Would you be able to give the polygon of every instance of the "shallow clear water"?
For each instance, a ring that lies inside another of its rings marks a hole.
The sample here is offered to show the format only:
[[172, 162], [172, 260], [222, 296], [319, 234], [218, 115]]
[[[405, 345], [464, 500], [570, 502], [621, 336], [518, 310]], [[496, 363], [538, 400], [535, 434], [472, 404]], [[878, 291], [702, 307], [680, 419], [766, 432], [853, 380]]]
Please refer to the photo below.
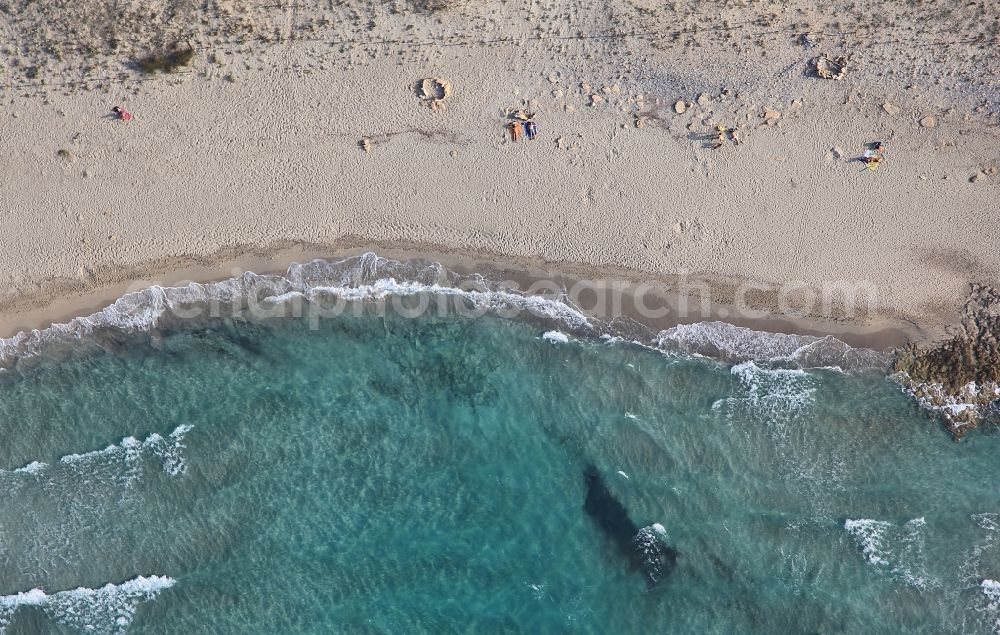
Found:
[[[325, 320], [317, 331], [294, 319], [262, 325], [229, 322], [130, 341], [119, 350], [32, 360], [0, 374], [0, 627], [8, 633], [322, 633], [900, 633], [993, 632], [1000, 612], [980, 582], [1000, 577], [999, 438], [981, 432], [957, 445], [882, 376], [794, 370], [671, 356], [630, 344], [572, 339], [565, 344], [541, 338], [547, 326], [491, 317], [403, 317], [366, 315]], [[638, 527], [660, 522], [679, 558], [670, 576], [652, 587], [585, 512], [585, 468], [595, 465]]]

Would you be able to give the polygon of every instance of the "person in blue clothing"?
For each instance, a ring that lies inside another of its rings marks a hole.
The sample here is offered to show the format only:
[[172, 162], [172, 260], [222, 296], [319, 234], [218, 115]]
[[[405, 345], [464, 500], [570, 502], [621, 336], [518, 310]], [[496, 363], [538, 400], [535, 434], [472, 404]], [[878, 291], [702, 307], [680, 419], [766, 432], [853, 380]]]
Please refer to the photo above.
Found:
[[532, 119], [524, 123], [524, 131], [527, 139], [531, 140], [535, 138], [537, 134], [537, 125]]

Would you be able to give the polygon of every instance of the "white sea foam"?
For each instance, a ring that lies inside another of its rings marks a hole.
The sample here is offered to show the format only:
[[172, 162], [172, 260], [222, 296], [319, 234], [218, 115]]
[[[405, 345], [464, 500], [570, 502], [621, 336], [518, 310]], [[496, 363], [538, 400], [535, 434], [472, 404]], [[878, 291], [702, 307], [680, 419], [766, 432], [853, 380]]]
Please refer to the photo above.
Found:
[[[94, 314], [0, 340], [0, 366], [41, 353], [49, 344], [86, 339], [113, 332], [131, 333], [152, 330], [167, 317], [180, 313], [179, 309], [200, 305], [220, 307], [219, 316], [240, 313], [245, 305], [260, 307], [268, 317], [276, 307], [297, 300], [383, 301], [391, 298], [421, 295], [462, 298], [478, 310], [503, 314], [529, 314], [575, 329], [647, 346], [651, 344], [600, 332], [604, 328], [572, 305], [565, 296], [557, 297], [525, 294], [499, 286], [477, 275], [460, 276], [436, 264], [416, 264], [385, 259], [371, 253], [337, 261], [320, 259], [290, 265], [284, 275], [260, 275], [250, 272], [225, 281], [174, 287], [154, 286], [125, 295], [106, 308]], [[890, 356], [864, 348], [853, 348], [836, 338], [759, 332], [717, 321], [672, 327], [657, 334], [651, 343], [658, 349], [716, 358], [726, 361], [782, 361], [802, 367], [836, 366], [849, 371], [884, 369]]]
[[855, 539], [866, 562], [876, 566], [886, 566], [890, 564], [887, 558], [888, 549], [885, 543], [886, 535], [892, 526], [889, 522], [868, 519], [847, 519], [844, 527]]
[[[169, 434], [151, 434], [142, 441], [130, 436], [102, 449], [89, 452], [68, 454], [49, 464], [38, 462], [13, 470], [0, 470], [0, 510], [0, 553], [6, 550], [17, 554], [18, 565], [25, 571], [46, 571], [56, 567], [86, 565], [75, 545], [94, 543], [96, 527], [107, 527], [100, 537], [103, 542], [124, 538], [126, 533], [119, 519], [142, 512], [142, 507], [151, 497], [163, 495], [163, 486], [169, 481], [179, 480], [185, 471], [184, 440], [191, 427], [181, 425]], [[157, 480], [155, 473], [159, 471], [163, 476]]]
[[640, 529], [632, 540], [632, 545], [641, 556], [644, 564], [645, 573], [651, 582], [656, 583], [669, 574], [673, 565], [674, 557], [667, 544], [667, 533], [663, 526], [657, 522]]
[[[193, 428], [188, 425], [179, 425], [166, 438], [157, 433], [151, 433], [143, 442], [131, 436], [122, 439], [119, 443], [110, 445], [102, 449], [84, 453], [74, 453], [61, 456], [56, 465], [90, 477], [107, 468], [120, 472], [124, 466], [124, 479], [130, 483], [137, 474], [139, 463], [150, 457], [156, 457], [162, 461], [162, 470], [169, 476], [178, 476], [186, 471], [186, 463], [182, 452], [186, 447], [183, 442], [186, 434]], [[48, 472], [53, 466], [43, 462], [33, 461], [24, 466], [11, 470], [0, 470], [0, 483], [10, 484], [18, 478], [36, 477]]]
[[34, 461], [24, 466], [11, 471], [15, 474], [25, 474], [36, 475], [44, 471], [48, 467], [45, 463]]
[[886, 369], [891, 355], [869, 349], [852, 347], [832, 336], [822, 337], [763, 332], [722, 322], [704, 322], [677, 326], [659, 332], [654, 339], [654, 345], [663, 350], [710, 357], [729, 362], [755, 361], [760, 362], [781, 362], [803, 368], [836, 367], [845, 371], [856, 372]]
[[726, 418], [735, 426], [735, 430], [747, 438], [748, 448], [767, 449], [775, 453], [776, 467], [780, 467], [785, 474], [800, 473], [804, 455], [798, 441], [802, 438], [797, 432], [802, 430], [801, 419], [809, 413], [814, 402], [815, 386], [815, 377], [802, 369], [768, 368], [751, 360], [734, 365], [730, 370], [731, 374], [739, 380], [740, 386], [732, 395], [715, 401], [712, 405], [712, 411]]
[[916, 588], [925, 589], [938, 584], [926, 572], [924, 557], [924, 534], [926, 523], [924, 517], [909, 520], [901, 526], [889, 522], [870, 519], [849, 519], [845, 521], [844, 528], [853, 537], [867, 563]]
[[4, 633], [13, 620], [18, 609], [22, 607], [37, 607], [50, 619], [79, 632], [100, 635], [111, 635], [124, 634], [131, 623], [137, 608], [142, 602], [152, 600], [162, 591], [173, 586], [176, 582], [172, 578], [156, 575], [147, 577], [140, 576], [117, 585], [111, 583], [96, 589], [81, 587], [49, 594], [38, 588], [28, 591], [0, 597], [0, 635]]
[[980, 588], [982, 593], [985, 598], [985, 605], [980, 611], [986, 614], [986, 617], [994, 633], [1000, 634], [1000, 582], [990, 579], [983, 579], [980, 583]]
[[545, 595], [546, 584], [542, 583], [528, 583], [529, 588], [532, 590], [532, 595], [536, 600], [540, 600], [544, 599]]
[[786, 482], [810, 502], [812, 518], [828, 522], [834, 515], [829, 503], [829, 492], [843, 489], [847, 471], [839, 450], [832, 451], [824, 447], [821, 435], [816, 435], [812, 415], [815, 407], [818, 378], [814, 372], [796, 368], [772, 368], [761, 362], [746, 361], [732, 366], [729, 373], [739, 381], [729, 396], [714, 401], [711, 406], [712, 416], [728, 419], [733, 433], [744, 452], [753, 453], [773, 468], [776, 477]]
[[546, 331], [542, 336], [542, 338], [550, 342], [555, 343], [569, 343], [569, 338], [566, 334], [559, 331], [552, 330], [550, 331]]
[[58, 459], [61, 464], [68, 465], [78, 469], [87, 469], [97, 462], [120, 462], [133, 468], [139, 461], [150, 455], [161, 459], [163, 471], [170, 476], [176, 476], [185, 473], [186, 463], [182, 454], [184, 437], [192, 426], [180, 425], [166, 438], [157, 433], [151, 433], [143, 442], [131, 436], [123, 438], [118, 444], [110, 445], [104, 449], [81, 454], [69, 454]]
[[496, 311], [515, 310], [523, 310], [535, 315], [563, 323], [572, 328], [582, 328], [587, 326], [589, 321], [588, 317], [565, 302], [532, 295], [525, 295], [511, 291], [501, 290], [471, 290], [438, 284], [427, 284], [411, 281], [398, 281], [392, 277], [379, 280], [371, 284], [354, 287], [332, 286], [319, 286], [308, 289], [305, 293], [306, 297], [312, 300], [325, 296], [333, 296], [348, 300], [382, 300], [392, 297], [404, 297], [426, 294], [464, 298], [480, 309]]
[[[983, 579], [983, 573], [994, 573], [992, 564], [988, 564], [984, 572], [983, 555], [988, 554], [987, 562], [992, 563], [992, 556], [1000, 539], [1000, 514], [993, 512], [972, 514], [971, 518], [983, 532], [983, 536], [970, 545], [965, 552], [965, 556], [959, 570], [961, 583], [966, 586], [977, 584]], [[995, 616], [1000, 620], [1000, 612]]]
[[572, 306], [567, 299], [524, 294], [488, 283], [480, 276], [459, 276], [435, 264], [423, 266], [380, 258], [372, 252], [339, 261], [316, 260], [306, 263], [293, 263], [283, 275], [260, 275], [250, 272], [229, 280], [206, 284], [193, 283], [177, 287], [152, 286], [143, 290], [125, 295], [101, 311], [41, 330], [20, 333], [10, 338], [0, 339], [0, 364], [8, 364], [18, 359], [37, 355], [52, 343], [80, 340], [108, 331], [131, 333], [150, 330], [179, 309], [199, 305], [242, 307], [244, 303], [261, 307], [278, 305], [300, 298], [314, 300], [335, 298], [358, 301], [425, 295], [462, 298], [481, 310], [515, 314], [524, 312], [562, 324], [573, 329], [588, 329], [592, 326], [587, 316]]
[[730, 370], [731, 374], [738, 378], [745, 391], [737, 400], [745, 404], [750, 410], [768, 418], [773, 421], [785, 420], [791, 415], [799, 412], [811, 405], [816, 388], [813, 376], [801, 369], [771, 368], [762, 367], [751, 360], [734, 365]]

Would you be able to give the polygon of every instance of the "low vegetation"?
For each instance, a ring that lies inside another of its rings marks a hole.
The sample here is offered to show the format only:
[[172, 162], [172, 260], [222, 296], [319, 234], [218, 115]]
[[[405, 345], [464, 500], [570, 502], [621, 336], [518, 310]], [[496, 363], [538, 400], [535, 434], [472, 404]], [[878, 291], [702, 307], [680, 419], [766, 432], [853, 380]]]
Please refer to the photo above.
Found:
[[136, 64], [141, 71], [148, 74], [153, 74], [157, 72], [173, 73], [176, 69], [190, 65], [194, 56], [194, 48], [189, 44], [184, 47], [176, 46], [169, 50], [152, 54], [138, 60]]
[[447, 10], [453, 7], [457, 4], [457, 0], [411, 0], [412, 5], [419, 11], [429, 13], [435, 13]]

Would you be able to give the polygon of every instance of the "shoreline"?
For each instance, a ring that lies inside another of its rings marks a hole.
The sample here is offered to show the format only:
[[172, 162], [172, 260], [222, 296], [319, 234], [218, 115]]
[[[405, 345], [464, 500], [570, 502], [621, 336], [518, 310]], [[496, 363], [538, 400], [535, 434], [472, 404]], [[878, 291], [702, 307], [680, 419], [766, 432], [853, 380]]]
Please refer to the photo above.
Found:
[[[623, 323], [638, 316], [652, 329], [716, 320], [764, 332], [835, 336], [851, 345], [881, 349], [945, 342], [956, 333], [971, 288], [1000, 280], [1000, 226], [998, 222], [1000, 111], [997, 59], [980, 54], [995, 38], [996, 6], [971, 6], [945, 12], [907, 5], [856, 31], [843, 32], [841, 20], [867, 16], [848, 2], [823, 8], [794, 2], [777, 11], [768, 6], [658, 5], [614, 0], [601, 6], [449, 3], [437, 7], [299, 3], [289, 12], [263, 6], [199, 6], [182, 15], [114, 17], [114, 46], [103, 36], [109, 16], [101, 12], [67, 13], [58, 3], [42, 0], [31, 11], [0, 15], [19, 45], [0, 50], [0, 93], [7, 103], [0, 127], [8, 158], [0, 172], [0, 337], [97, 312], [127, 292], [149, 286], [224, 280], [243, 271], [282, 273], [290, 262], [367, 252], [406, 260], [418, 258], [526, 286], [543, 278], [573, 289], [586, 280], [620, 284]], [[180, 67], [145, 73], [133, 66], [177, 40], [189, 41]], [[48, 25], [76, 36], [86, 55], [63, 50]], [[837, 78], [818, 73], [819, 60], [844, 59]], [[537, 123], [537, 139], [514, 135], [521, 117]], [[655, 319], [639, 314], [638, 298], [669, 311]], [[885, 150], [873, 167], [863, 157], [875, 145]], [[112, 107], [128, 109], [130, 120], [115, 120]], [[497, 38], [451, 37], [474, 30]], [[704, 312], [694, 305], [703, 293], [711, 298]], [[970, 39], [954, 40], [956, 27]]]
[[[666, 315], [654, 320], [639, 314], [631, 304], [617, 312], [604, 312], [583, 306], [583, 314], [603, 320], [630, 319], [654, 332], [676, 326], [718, 321], [759, 332], [820, 337], [830, 335], [851, 346], [885, 352], [928, 340], [928, 331], [915, 321], [878, 315], [850, 319], [792, 315], [769, 311], [764, 315], [744, 315], [730, 303], [711, 300], [708, 312], [699, 309], [695, 315], [680, 315], [675, 277], [575, 263], [557, 263], [529, 258], [506, 258], [496, 255], [415, 243], [376, 245], [346, 238], [334, 245], [285, 242], [264, 248], [250, 246], [226, 248], [212, 257], [174, 257], [130, 268], [108, 267], [106, 271], [96, 271], [85, 287], [79, 280], [54, 279], [42, 284], [36, 293], [23, 295], [0, 311], [0, 338], [11, 338], [23, 332], [39, 331], [99, 312], [126, 294], [158, 286], [166, 288], [226, 281], [249, 271], [259, 275], [284, 274], [292, 263], [304, 263], [315, 259], [338, 260], [373, 252], [381, 258], [422, 265], [436, 263], [461, 276], [480, 275], [491, 282], [509, 282], [524, 290], [541, 281], [554, 282], [566, 288], [592, 281], [623, 286], [625, 296], [634, 297], [634, 285], [649, 285], [644, 305], [667, 311]], [[708, 286], [713, 298], [723, 296], [733, 280], [720, 284], [710, 276], [691, 278]]]

